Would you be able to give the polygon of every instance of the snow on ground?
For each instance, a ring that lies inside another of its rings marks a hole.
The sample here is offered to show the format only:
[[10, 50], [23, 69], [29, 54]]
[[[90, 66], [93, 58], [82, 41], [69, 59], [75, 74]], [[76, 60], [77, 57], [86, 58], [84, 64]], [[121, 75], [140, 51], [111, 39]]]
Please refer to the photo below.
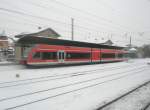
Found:
[[149, 107], [145, 110], [150, 110], [150, 105]]
[[5, 66], [7, 65], [14, 64], [14, 62], [4, 61], [0, 61], [0, 66], [6, 65]]
[[147, 105], [148, 104], [150, 103], [150, 84], [149, 84], [145, 85], [145, 86], [138, 89], [134, 92], [129, 94], [129, 95], [126, 96], [117, 101], [112, 104], [108, 106], [101, 110], [143, 110], [143, 107], [144, 109]]
[[[29, 69], [21, 65], [0, 66], [0, 109], [7, 109], [12, 110], [10, 109], [19, 110], [56, 110], [94, 110], [105, 103], [121, 95], [143, 83], [150, 80], [150, 66], [146, 63], [150, 61], [150, 59], [140, 59], [136, 60], [132, 60], [128, 62], [123, 62], [102, 64], [88, 65], [72, 66], [53, 68]], [[20, 77], [15, 77], [17, 73]]]

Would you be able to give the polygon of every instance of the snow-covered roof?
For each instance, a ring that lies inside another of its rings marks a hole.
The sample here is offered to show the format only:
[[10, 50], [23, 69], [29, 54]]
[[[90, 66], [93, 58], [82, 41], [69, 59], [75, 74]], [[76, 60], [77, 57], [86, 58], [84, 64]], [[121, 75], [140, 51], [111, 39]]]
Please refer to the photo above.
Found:
[[109, 45], [112, 45], [114, 43], [110, 40], [111, 39], [107, 40], [102, 43], [99, 44]]
[[43, 30], [38, 32], [32, 33], [24, 32], [20, 34], [15, 36], [16, 38], [20, 38], [28, 35], [39, 36], [48, 37], [52, 37], [56, 38], [61, 36], [57, 33], [57, 32], [50, 28], [47, 28]]
[[17, 41], [17, 44], [43, 44], [58, 45], [73, 46], [87, 47], [94, 48], [100, 48], [115, 49], [122, 49], [123, 47], [118, 46], [114, 46], [108, 45], [98, 44], [85, 42], [73, 41], [70, 40], [56, 39], [46, 37], [34, 36], [27, 35], [29, 36], [25, 36], [21, 38]]
[[130, 49], [129, 50], [129, 51], [134, 52], [138, 51], [136, 50], [138, 49], [132, 48]]

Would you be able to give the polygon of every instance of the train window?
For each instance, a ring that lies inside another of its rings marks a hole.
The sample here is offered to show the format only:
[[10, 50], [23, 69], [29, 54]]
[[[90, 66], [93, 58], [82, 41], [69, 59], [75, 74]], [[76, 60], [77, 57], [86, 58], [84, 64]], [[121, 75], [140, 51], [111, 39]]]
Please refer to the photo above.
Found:
[[123, 54], [118, 54], [118, 58], [123, 58]]
[[67, 53], [66, 56], [67, 59], [89, 59], [90, 57], [90, 53]]
[[126, 58], [128, 58], [129, 57], [129, 53], [124, 53], [123, 57]]
[[41, 59], [41, 53], [39, 52], [37, 52], [33, 54], [33, 59]]
[[115, 58], [115, 53], [102, 53], [102, 58]]
[[67, 57], [68, 59], [71, 58], [71, 54], [69, 53], [67, 53]]
[[57, 53], [55, 52], [42, 52], [42, 59], [44, 60], [48, 60], [51, 59], [49, 60], [53, 59], [57, 59]]

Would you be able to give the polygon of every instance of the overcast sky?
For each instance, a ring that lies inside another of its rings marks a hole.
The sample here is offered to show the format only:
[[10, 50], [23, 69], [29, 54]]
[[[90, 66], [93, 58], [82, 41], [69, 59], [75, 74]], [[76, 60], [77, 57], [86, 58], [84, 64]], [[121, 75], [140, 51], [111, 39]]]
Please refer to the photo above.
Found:
[[42, 28], [41, 30], [49, 27], [53, 29], [60, 34], [62, 39], [71, 39], [71, 18], [74, 18], [74, 39], [78, 41], [94, 42], [97, 43], [110, 39], [117, 45], [125, 45], [129, 43], [129, 39], [131, 35], [133, 45], [141, 46], [141, 45], [150, 43], [150, 0], [0, 0], [0, 32], [5, 29], [6, 34], [12, 37], [17, 34], [24, 32], [35, 32], [39, 31], [38, 27]]

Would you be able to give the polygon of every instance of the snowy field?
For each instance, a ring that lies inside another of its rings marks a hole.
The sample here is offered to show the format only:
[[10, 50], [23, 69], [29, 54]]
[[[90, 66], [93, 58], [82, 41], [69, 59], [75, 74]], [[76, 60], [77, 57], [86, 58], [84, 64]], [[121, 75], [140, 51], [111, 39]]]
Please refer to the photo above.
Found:
[[123, 97], [117, 101], [106, 107], [101, 110], [150, 110], [145, 108], [147, 108], [147, 105], [149, 105], [150, 107], [149, 103], [150, 105], [150, 83], [149, 83], [144, 86], [141, 86], [143, 87], [137, 89], [136, 91], [132, 92], [126, 96], [124, 97]]
[[150, 61], [150, 59], [139, 59], [137, 60], [131, 60], [127, 62], [110, 63], [89, 65], [71, 66], [54, 68], [50, 68], [30, 69], [25, 67], [21, 65], [6, 65], [0, 64], [0, 110], [96, 110], [100, 106], [125, 93], [141, 84], [150, 80], [150, 65], [146, 64]]

